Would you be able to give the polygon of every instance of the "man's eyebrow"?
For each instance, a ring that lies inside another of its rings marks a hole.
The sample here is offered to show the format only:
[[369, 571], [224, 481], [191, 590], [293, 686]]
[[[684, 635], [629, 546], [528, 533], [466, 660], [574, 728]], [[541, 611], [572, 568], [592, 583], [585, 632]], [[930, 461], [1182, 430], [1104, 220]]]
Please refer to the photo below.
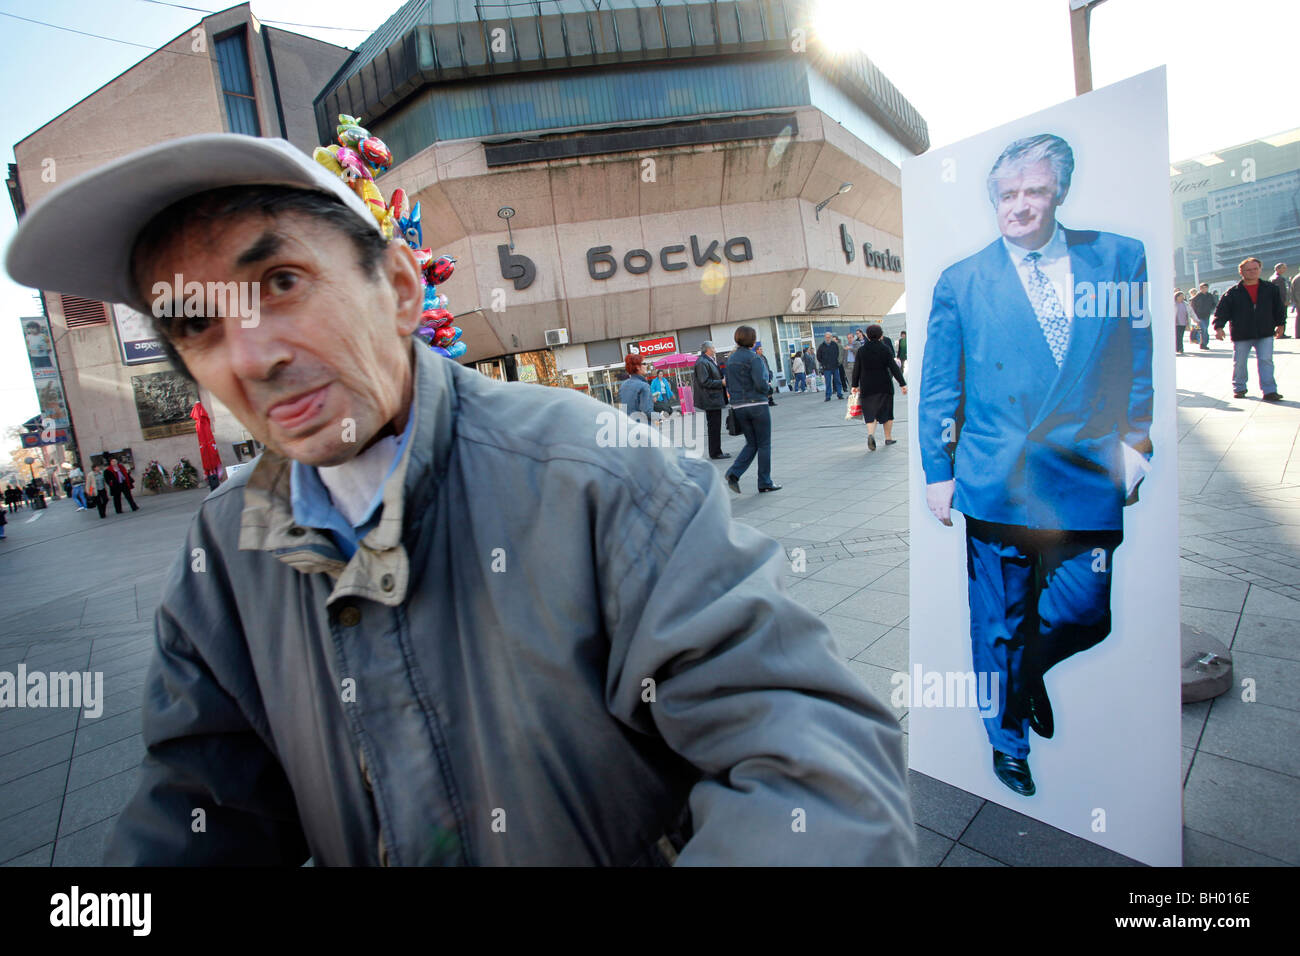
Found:
[[235, 261], [236, 267], [243, 267], [261, 262], [277, 254], [283, 245], [283, 238], [274, 232], [268, 231], [260, 236], [255, 243], [243, 252]]

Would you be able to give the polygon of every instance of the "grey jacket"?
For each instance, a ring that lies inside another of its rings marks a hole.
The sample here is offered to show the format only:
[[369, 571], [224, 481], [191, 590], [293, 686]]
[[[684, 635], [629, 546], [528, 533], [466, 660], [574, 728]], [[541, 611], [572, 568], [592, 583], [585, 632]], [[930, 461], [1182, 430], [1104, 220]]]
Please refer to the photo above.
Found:
[[[384, 490], [382, 518], [346, 564], [329, 535], [292, 522], [288, 460], [271, 452], [205, 499], [164, 589], [143, 709], [145, 756], [138, 790], [118, 820], [105, 858], [109, 864], [302, 863], [310, 854], [318, 865], [392, 864], [899, 864], [913, 861], [915, 846], [898, 722], [838, 659], [825, 625], [784, 591], [782, 550], [776, 542], [732, 520], [722, 484], [711, 465], [649, 442], [610, 442], [612, 409], [570, 390], [518, 383], [501, 385], [419, 346], [416, 353], [415, 430]], [[192, 830], [198, 808], [206, 812], [203, 832]]]

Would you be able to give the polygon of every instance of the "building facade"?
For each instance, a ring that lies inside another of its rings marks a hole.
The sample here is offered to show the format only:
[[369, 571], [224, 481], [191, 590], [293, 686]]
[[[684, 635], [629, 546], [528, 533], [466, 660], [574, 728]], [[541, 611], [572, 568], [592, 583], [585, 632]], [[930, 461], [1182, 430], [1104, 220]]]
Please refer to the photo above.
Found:
[[633, 349], [650, 356], [695, 350], [707, 339], [726, 352], [738, 325], [755, 325], [778, 380], [789, 375], [787, 355], [796, 344], [820, 340], [819, 329], [859, 327], [888, 313], [903, 291], [900, 169], [903, 158], [929, 148], [925, 121], [862, 54], [832, 55], [818, 39], [812, 3], [796, 0], [550, 0], [538, 4], [489, 5], [466, 0], [412, 0], [363, 43], [315, 99], [319, 139], [330, 142], [339, 113], [357, 117], [392, 149], [397, 164], [377, 182], [387, 197], [398, 186], [421, 205], [424, 246], [458, 258], [457, 273], [443, 286], [469, 349], [464, 361], [491, 376], [575, 387], [612, 401], [623, 358]]
[[[16, 144], [7, 185], [18, 218], [60, 184], [150, 144], [201, 133], [233, 132], [286, 138], [309, 154], [318, 143], [312, 98], [350, 54], [346, 49], [261, 24], [244, 3], [206, 18]], [[198, 446], [188, 411], [200, 398], [209, 412], [223, 463], [231, 464], [252, 455], [252, 438], [224, 406], [178, 373], [166, 359], [145, 317], [123, 306], [42, 290], [41, 296], [61, 378], [70, 449], [86, 469], [106, 451], [135, 464], [138, 475], [152, 459], [170, 470], [183, 456], [198, 466]], [[56, 416], [48, 408], [38, 385], [43, 415]], [[23, 326], [43, 324], [32, 318]]]
[[1249, 256], [1262, 260], [1266, 279], [1278, 262], [1288, 263], [1292, 277], [1300, 264], [1300, 128], [1172, 164], [1171, 191], [1174, 220], [1176, 287], [1185, 290], [1200, 282], [1209, 282], [1216, 293], [1239, 281], [1238, 264]]

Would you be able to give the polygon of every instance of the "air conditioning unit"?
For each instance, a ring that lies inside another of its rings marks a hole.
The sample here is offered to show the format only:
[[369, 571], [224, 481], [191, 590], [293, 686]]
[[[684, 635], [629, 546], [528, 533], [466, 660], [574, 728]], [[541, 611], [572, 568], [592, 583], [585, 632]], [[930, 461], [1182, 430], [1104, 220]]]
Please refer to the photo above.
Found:
[[558, 346], [567, 345], [569, 341], [567, 329], [562, 328], [544, 331], [547, 348], [553, 348]]
[[835, 293], [824, 290], [819, 290], [814, 295], [809, 305], [807, 311], [812, 312], [833, 309], [837, 309], [841, 306], [838, 297]]

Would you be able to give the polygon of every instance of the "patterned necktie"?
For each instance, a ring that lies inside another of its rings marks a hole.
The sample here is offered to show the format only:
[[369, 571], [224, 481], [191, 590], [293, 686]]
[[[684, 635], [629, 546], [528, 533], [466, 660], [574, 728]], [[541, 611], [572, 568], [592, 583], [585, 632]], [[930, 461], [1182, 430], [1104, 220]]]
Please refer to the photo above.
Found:
[[1024, 261], [1030, 264], [1029, 287], [1029, 297], [1048, 345], [1058, 366], [1062, 365], [1069, 341], [1070, 325], [1051, 282], [1039, 267], [1038, 262], [1042, 257], [1040, 252], [1032, 252], [1025, 256]]

